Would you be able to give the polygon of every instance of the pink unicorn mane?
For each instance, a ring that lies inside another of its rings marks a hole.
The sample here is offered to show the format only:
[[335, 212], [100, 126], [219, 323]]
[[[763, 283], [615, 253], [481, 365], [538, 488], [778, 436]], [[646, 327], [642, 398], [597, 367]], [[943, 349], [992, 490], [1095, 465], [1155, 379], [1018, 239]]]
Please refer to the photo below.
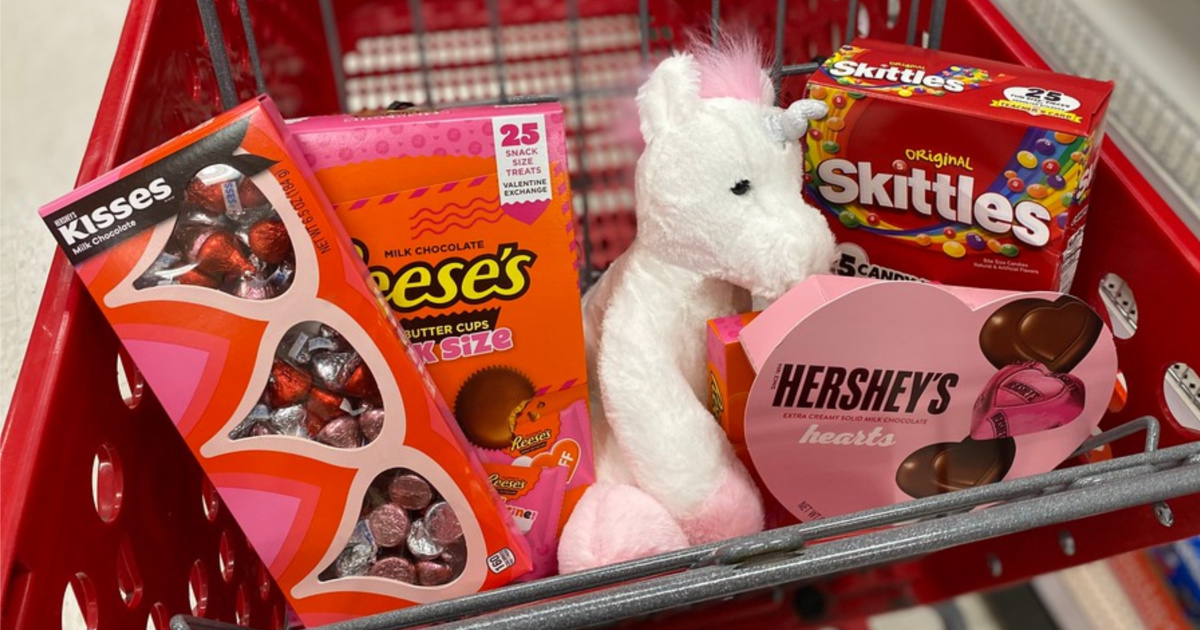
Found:
[[705, 98], [725, 97], [754, 102], [762, 102], [764, 91], [770, 89], [770, 82], [764, 71], [766, 64], [760, 43], [753, 36], [724, 34], [715, 46], [696, 37], [689, 48], [696, 61], [700, 79], [700, 97]]

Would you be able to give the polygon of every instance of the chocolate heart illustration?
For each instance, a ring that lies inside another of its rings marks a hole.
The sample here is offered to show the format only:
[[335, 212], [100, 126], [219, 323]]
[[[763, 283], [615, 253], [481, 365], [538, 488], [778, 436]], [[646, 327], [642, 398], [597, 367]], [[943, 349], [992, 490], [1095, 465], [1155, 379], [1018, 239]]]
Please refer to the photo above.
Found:
[[896, 485], [912, 498], [922, 498], [948, 492], [994, 483], [1003, 479], [1011, 467], [1016, 454], [1015, 442], [1012, 438], [982, 441], [967, 438], [958, 443], [937, 443], [928, 445], [915, 451], [902, 461], [896, 473]]
[[229, 434], [235, 440], [268, 435], [281, 435], [314, 440], [335, 448], [345, 449], [361, 447], [377, 438], [383, 428], [384, 411], [377, 386], [369, 368], [350, 344], [333, 328], [310, 320], [292, 327], [278, 345], [267, 384], [256, 406]]
[[1044, 365], [1032, 361], [1007, 366], [991, 378], [977, 399], [972, 412], [972, 426], [970, 436], [978, 441], [1023, 435], [1056, 428], [1071, 422], [1080, 416], [1085, 404], [1085, 389], [1083, 383], [1073, 375], [1050, 372]]
[[358, 576], [379, 577], [422, 586], [435, 586], [448, 583], [460, 575], [466, 566], [466, 551], [462, 528], [454, 511], [432, 484], [416, 472], [402, 468], [394, 468], [377, 475], [364, 497], [360, 519], [341, 553], [318, 577], [322, 581]]
[[263, 300], [279, 296], [291, 286], [295, 270], [295, 257], [286, 228], [279, 215], [253, 181], [231, 166], [217, 163], [200, 170], [185, 190], [185, 202], [167, 244], [154, 262], [134, 283], [135, 289], [184, 284], [218, 290], [244, 299]]
[[1099, 337], [1103, 326], [1102, 320], [1087, 304], [1071, 296], [1064, 295], [1052, 302], [1041, 298], [1030, 298], [1013, 301], [999, 308], [989, 317], [980, 331], [979, 342], [984, 356], [997, 368], [1024, 361], [1038, 361], [1053, 371], [1063, 373], [1070, 372], [1089, 352]]

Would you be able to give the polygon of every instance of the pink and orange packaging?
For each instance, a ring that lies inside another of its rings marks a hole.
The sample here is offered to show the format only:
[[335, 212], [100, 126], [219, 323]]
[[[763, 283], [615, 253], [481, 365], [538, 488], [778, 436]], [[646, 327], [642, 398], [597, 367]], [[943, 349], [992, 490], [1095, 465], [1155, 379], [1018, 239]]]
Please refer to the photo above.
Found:
[[493, 485], [505, 502], [518, 527], [525, 535], [531, 549], [534, 570], [518, 579], [526, 581], [557, 574], [558, 528], [562, 510], [566, 487], [570, 471], [566, 466], [521, 466], [499, 463], [485, 463], [484, 467]]
[[40, 210], [45, 221], [139, 369], [258, 553], [305, 624], [318, 625], [497, 587], [531, 570], [527, 545], [423, 367], [421, 354], [409, 345], [369, 280], [365, 269], [269, 98], [249, 102], [135, 159]]
[[761, 313], [711, 320], [709, 330], [709, 366], [717, 415], [740, 456], [747, 462], [768, 496], [794, 519], [803, 522], [1049, 471], [1065, 460], [1092, 433], [1108, 406], [1116, 377], [1116, 352], [1110, 332], [1090, 306], [1069, 295], [1050, 292], [1012, 292], [827, 275], [809, 278]]
[[[460, 426], [482, 460], [491, 464], [567, 468], [563, 508], [537, 507], [539, 527], [554, 513], [558, 532], [585, 489], [594, 481], [578, 270], [580, 264], [571, 199], [562, 108], [556, 103], [461, 108], [432, 112], [401, 112], [370, 116], [326, 116], [294, 121], [289, 128], [392, 311], [454, 412]], [[534, 574], [553, 569], [552, 555], [542, 553]], [[532, 497], [543, 496], [544, 479]]]

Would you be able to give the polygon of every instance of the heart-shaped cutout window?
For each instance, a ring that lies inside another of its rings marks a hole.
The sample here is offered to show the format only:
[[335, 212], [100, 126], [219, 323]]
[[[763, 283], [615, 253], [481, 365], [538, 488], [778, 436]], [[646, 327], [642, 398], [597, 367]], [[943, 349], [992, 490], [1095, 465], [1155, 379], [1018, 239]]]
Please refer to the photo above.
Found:
[[282, 295], [293, 283], [295, 271], [295, 254], [285, 226], [279, 215], [253, 181], [231, 166], [217, 163], [200, 170], [187, 186], [183, 206], [168, 242], [153, 264], [134, 283], [135, 288], [142, 289], [168, 285], [191, 285], [217, 290], [248, 300], [266, 300]]
[[258, 402], [247, 416], [229, 434], [235, 440], [268, 435], [280, 435], [313, 440], [335, 448], [347, 449], [361, 447], [375, 440], [383, 429], [384, 413], [380, 393], [372, 372], [349, 342], [332, 327], [313, 321], [296, 324], [286, 333], [276, 349], [268, 381]]
[[360, 576], [377, 577], [423, 586], [438, 586], [451, 582], [461, 574], [466, 564], [466, 548], [461, 525], [454, 511], [432, 484], [419, 474], [404, 468], [393, 468], [378, 475], [373, 481], [364, 498], [359, 520], [350, 539], [337, 558], [318, 576], [321, 581]]

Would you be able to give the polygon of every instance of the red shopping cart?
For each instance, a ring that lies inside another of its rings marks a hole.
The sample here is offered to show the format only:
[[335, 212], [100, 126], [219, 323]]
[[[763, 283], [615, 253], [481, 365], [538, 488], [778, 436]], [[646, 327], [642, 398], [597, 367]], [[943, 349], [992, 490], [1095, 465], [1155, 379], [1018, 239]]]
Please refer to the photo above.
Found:
[[[339, 626], [382, 629], [449, 620], [471, 627], [561, 627], [634, 618], [678, 627], [834, 624], [902, 605], [934, 601], [1200, 532], [1200, 432], [1168, 408], [1166, 397], [1196, 390], [1184, 365], [1200, 366], [1200, 337], [1192, 328], [1200, 317], [1200, 242], [1125, 155], [1121, 137], [1106, 142], [1075, 291], [1129, 334], [1117, 344], [1127, 395], [1115, 402], [1098, 435], [1063, 469], [1041, 476], [818, 522], [591, 572], [543, 580]], [[612, 119], [631, 90], [628, 70], [666, 55], [690, 31], [706, 33], [732, 23], [757, 31], [776, 47], [780, 98], [785, 104], [798, 96], [814, 58], [859, 35], [939, 46], [961, 53], [1040, 66], [1044, 62], [988, 0], [750, 0], [722, 5], [719, 0], [481, 0], [431, 1], [335, 0], [133, 0], [79, 176], [85, 182], [239, 101], [266, 90], [288, 116], [302, 116], [407, 101], [430, 106], [548, 96], [561, 98], [570, 115], [573, 176], [591, 277], [629, 244], [635, 229], [629, 171], [638, 151], [613, 133]], [[179, 620], [180, 627], [217, 628], [216, 620], [257, 628], [285, 627], [284, 601], [148, 389], [61, 254], [51, 270], [3, 436], [2, 619], [4, 628], [54, 628], [64, 599], [77, 602], [86, 628], [166, 628], [171, 614], [185, 613], [206, 621]], [[1107, 443], [1112, 458], [1091, 449]]]

